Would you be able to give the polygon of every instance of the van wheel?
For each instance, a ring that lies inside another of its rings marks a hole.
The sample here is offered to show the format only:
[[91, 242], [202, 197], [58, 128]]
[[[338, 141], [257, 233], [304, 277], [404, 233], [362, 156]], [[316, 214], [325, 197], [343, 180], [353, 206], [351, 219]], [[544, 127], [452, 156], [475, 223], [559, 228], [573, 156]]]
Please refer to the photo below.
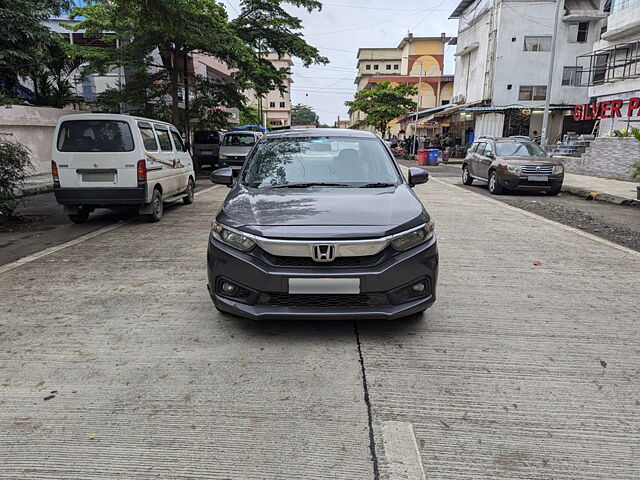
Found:
[[471, 185], [473, 182], [473, 178], [470, 173], [467, 165], [464, 165], [462, 171], [462, 181], [464, 185]]
[[189, 205], [193, 203], [194, 199], [194, 195], [195, 187], [193, 180], [190, 178], [188, 182], [188, 185], [186, 191], [186, 195], [183, 197], [183, 201], [185, 205]]
[[79, 207], [78, 209], [78, 213], [74, 214], [70, 214], [68, 215], [70, 220], [75, 224], [82, 224], [87, 222], [90, 214], [90, 209], [86, 207]]
[[163, 213], [163, 206], [164, 206], [162, 197], [162, 193], [158, 189], [154, 189], [151, 202], [152, 213], [148, 217], [149, 222], [156, 222], [160, 221]]

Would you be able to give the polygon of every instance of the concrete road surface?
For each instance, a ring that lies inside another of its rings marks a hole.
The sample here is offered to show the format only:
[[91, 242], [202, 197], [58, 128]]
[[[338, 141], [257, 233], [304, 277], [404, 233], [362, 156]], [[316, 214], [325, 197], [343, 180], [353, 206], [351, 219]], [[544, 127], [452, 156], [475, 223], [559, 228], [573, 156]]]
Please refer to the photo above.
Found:
[[133, 218], [0, 268], [0, 479], [33, 479], [328, 479], [637, 479], [640, 468], [640, 254], [436, 179], [416, 189], [436, 220], [441, 252], [439, 299], [427, 315], [394, 322], [252, 322], [221, 315], [214, 310], [206, 290], [205, 260], [210, 218], [228, 190], [219, 186], [199, 193], [194, 206], [171, 209], [159, 224], [149, 224]]

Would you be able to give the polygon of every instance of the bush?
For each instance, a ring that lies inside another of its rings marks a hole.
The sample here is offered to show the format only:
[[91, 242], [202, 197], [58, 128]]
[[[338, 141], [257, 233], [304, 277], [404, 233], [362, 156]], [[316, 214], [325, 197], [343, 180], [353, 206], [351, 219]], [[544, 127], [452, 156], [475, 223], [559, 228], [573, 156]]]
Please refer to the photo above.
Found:
[[14, 217], [16, 209], [21, 203], [19, 195], [16, 195], [16, 189], [22, 185], [28, 174], [34, 169], [30, 159], [30, 150], [26, 147], [13, 139], [11, 134], [0, 133], [0, 216], [7, 218]]

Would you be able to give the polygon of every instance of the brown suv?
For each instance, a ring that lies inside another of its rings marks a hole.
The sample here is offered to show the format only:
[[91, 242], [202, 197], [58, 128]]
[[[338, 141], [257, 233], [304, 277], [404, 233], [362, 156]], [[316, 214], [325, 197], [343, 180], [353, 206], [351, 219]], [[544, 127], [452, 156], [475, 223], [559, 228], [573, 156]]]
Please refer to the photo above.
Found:
[[524, 137], [499, 138], [491, 137], [481, 137], [476, 140], [468, 151], [462, 166], [462, 180], [465, 185], [471, 185], [475, 179], [487, 182], [490, 193], [495, 194], [500, 194], [510, 190], [526, 190], [543, 191], [550, 195], [555, 195], [559, 193], [564, 179], [564, 169], [562, 164], [546, 156], [545, 152], [535, 143]]

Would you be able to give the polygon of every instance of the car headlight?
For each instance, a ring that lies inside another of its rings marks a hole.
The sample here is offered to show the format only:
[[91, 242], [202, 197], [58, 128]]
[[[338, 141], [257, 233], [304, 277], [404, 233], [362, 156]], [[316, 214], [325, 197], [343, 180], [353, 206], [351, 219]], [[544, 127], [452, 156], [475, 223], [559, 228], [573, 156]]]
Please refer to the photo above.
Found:
[[255, 242], [245, 235], [237, 231], [228, 228], [214, 221], [212, 224], [212, 232], [211, 232], [215, 239], [232, 247], [242, 251], [249, 251], [255, 246]]
[[555, 165], [554, 164], [552, 173], [555, 174], [562, 174], [564, 171], [564, 167], [561, 165]]
[[517, 165], [507, 165], [507, 170], [510, 172], [519, 174], [523, 171], [522, 170], [521, 166]]
[[405, 251], [427, 241], [433, 237], [435, 233], [434, 228], [434, 221], [431, 220], [421, 228], [396, 238], [391, 243], [394, 249], [398, 251]]
[[219, 158], [222, 159], [227, 159], [227, 155], [225, 154], [219, 154]]

